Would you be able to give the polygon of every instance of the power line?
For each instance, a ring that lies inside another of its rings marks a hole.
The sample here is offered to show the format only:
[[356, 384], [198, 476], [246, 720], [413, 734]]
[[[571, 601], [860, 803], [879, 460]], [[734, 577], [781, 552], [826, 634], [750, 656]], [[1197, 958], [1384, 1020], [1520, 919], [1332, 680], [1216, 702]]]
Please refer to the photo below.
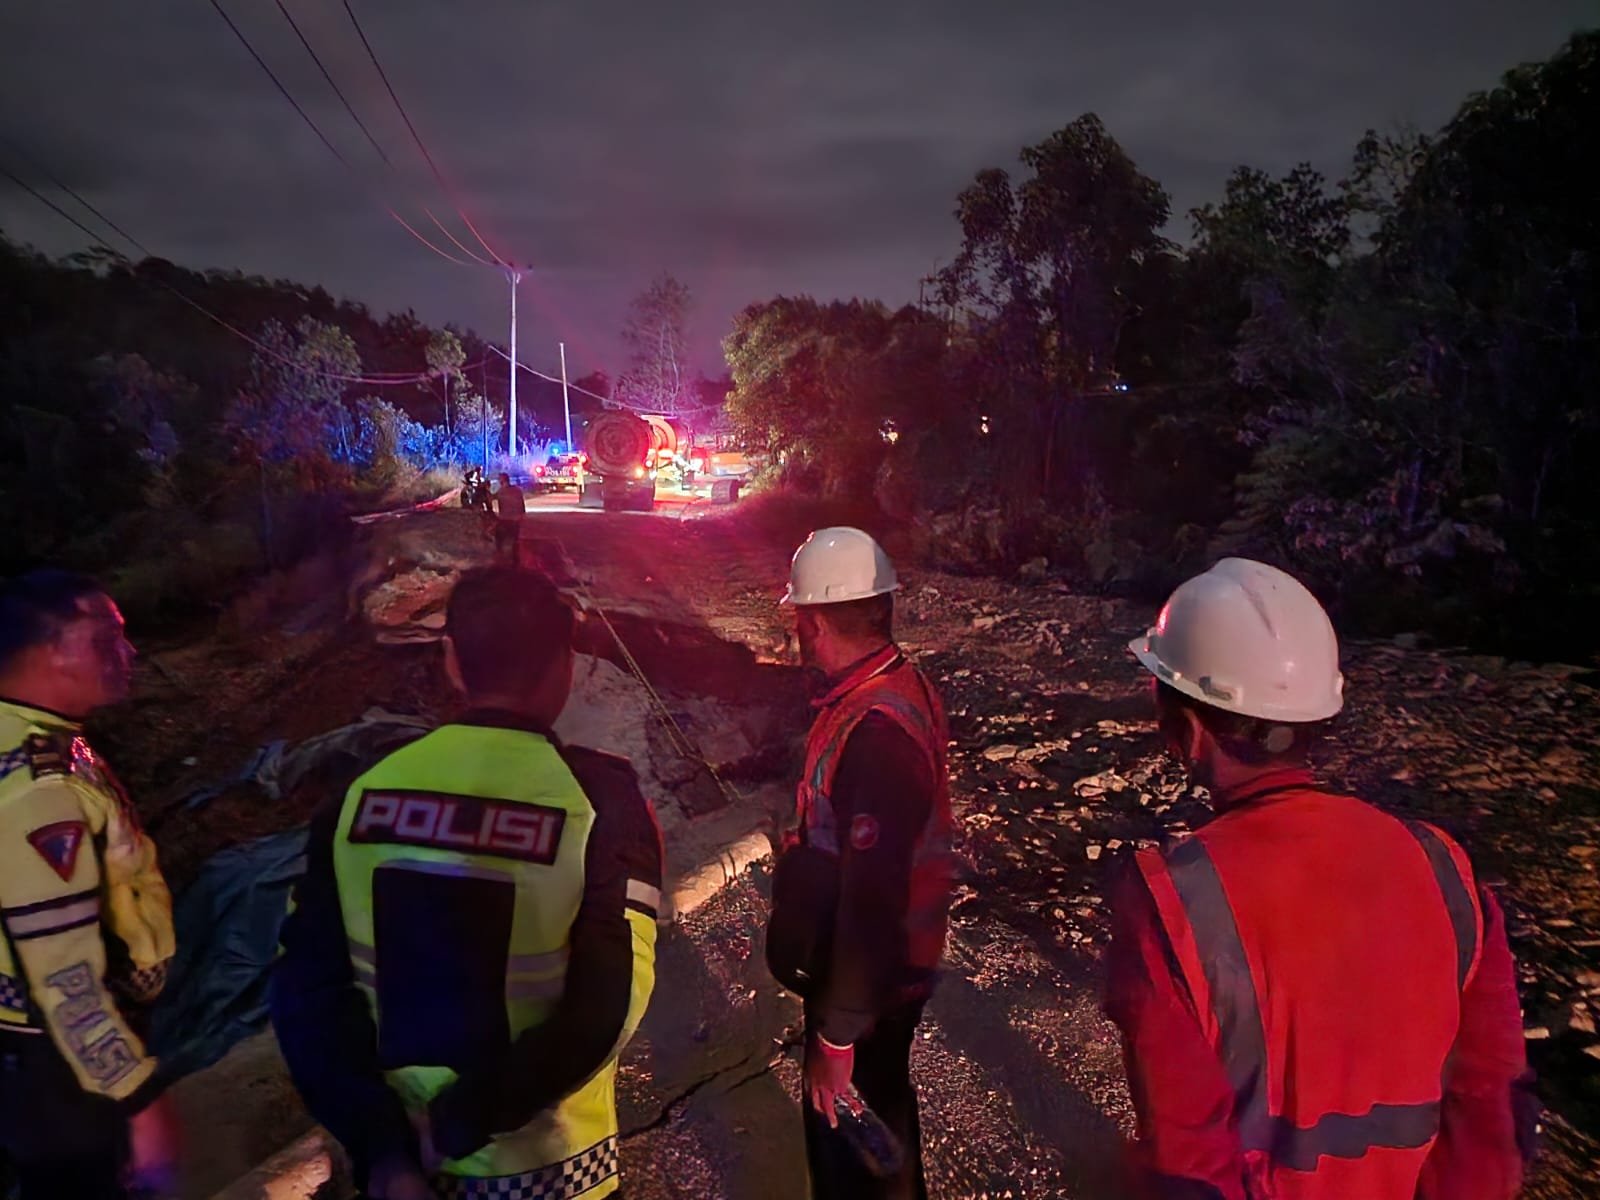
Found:
[[[515, 365], [520, 369], [530, 374], [547, 381], [558, 384], [562, 382], [559, 378], [548, 375], [533, 368], [518, 360]], [[576, 384], [568, 383], [569, 389], [602, 401], [608, 404], [613, 403], [612, 399], [581, 387]], [[507, 361], [511, 361], [510, 355], [491, 344], [486, 344], [487, 348]]]
[[[360, 173], [337, 148], [294, 97], [222, 6], [219, 0], [210, 0], [211, 5], [223, 19], [235, 36], [268, 77], [279, 92], [290, 104], [319, 140], [342, 165], [360, 180]], [[441, 249], [419, 233], [390, 206], [380, 201], [385, 210], [410, 234], [434, 253], [458, 265], [472, 265]], [[332, 80], [313, 51], [312, 56], [332, 86]], [[299, 36], [300, 30], [290, 17], [290, 24]], [[310, 46], [301, 35], [302, 44], [310, 51]], [[343, 101], [343, 95], [334, 84], [335, 91]], [[284, 10], [284, 16], [290, 15]], [[367, 129], [362, 125], [363, 133]]]
[[[282, 0], [275, 0], [276, 5], [308, 54], [349, 115], [365, 136], [387, 168], [394, 170], [394, 165], [373, 134], [360, 117], [319, 56]], [[441, 232], [464, 253], [481, 265], [490, 266], [498, 265], [480, 257], [461, 242], [425, 205], [423, 210]], [[436, 246], [390, 208], [390, 215], [418, 240], [438, 254], [459, 265], [470, 265]]]
[[440, 186], [450, 199], [458, 214], [480, 244], [496, 263], [509, 267], [508, 263], [488, 244], [454, 195], [394, 89], [348, 0], [342, 0], [343, 6], [373, 65], [418, 148]]
[[393, 166], [385, 151], [359, 116], [306, 37], [282, 0], [275, 0], [276, 5], [319, 70], [352, 119], [360, 129], [386, 166]]
[[[55, 176], [34, 158], [8, 139], [0, 138], [0, 142], [30, 165], [57, 188], [71, 196], [85, 209], [149, 258], [156, 257], [145, 247], [81, 196]], [[103, 240], [80, 225], [77, 226], [97, 241]], [[9, 176], [20, 186], [27, 187], [13, 176]], [[62, 216], [67, 216], [58, 209]]]
[[[136, 278], [148, 280], [259, 351], [306, 374], [347, 382], [379, 386], [412, 385], [432, 378], [432, 372], [416, 374], [388, 373], [372, 376], [310, 370], [239, 329], [164, 280], [135, 273]], [[0, 164], [0, 174], [88, 236], [93, 244], [104, 246], [126, 262], [126, 258], [98, 234], [8, 169], [4, 164]], [[102, 216], [71, 188], [52, 180], [77, 202], [98, 216], [149, 259], [158, 257], [108, 219]]]

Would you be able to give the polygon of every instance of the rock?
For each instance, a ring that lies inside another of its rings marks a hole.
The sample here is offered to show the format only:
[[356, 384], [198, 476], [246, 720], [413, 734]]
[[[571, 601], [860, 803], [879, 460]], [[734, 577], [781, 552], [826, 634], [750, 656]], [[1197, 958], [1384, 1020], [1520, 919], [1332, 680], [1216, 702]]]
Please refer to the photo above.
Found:
[[982, 753], [983, 758], [991, 762], [1010, 762], [1018, 756], [1020, 748], [1012, 744], [998, 744], [986, 748]]
[[1100, 858], [1104, 848], [1098, 843], [1091, 843], [1086, 846], [1085, 854], [1090, 861], [1095, 861]]
[[1547, 1027], [1541, 1026], [1533, 1026], [1525, 1029], [1524, 1034], [1526, 1040], [1547, 1040], [1550, 1036], [1550, 1031]]
[[1024, 564], [1019, 568], [1017, 576], [1020, 581], [1026, 583], [1042, 583], [1048, 580], [1049, 572], [1049, 560], [1044, 557], [1038, 557]]
[[1583, 1052], [1590, 1057], [1595, 1059], [1600, 1060], [1600, 1043], [1594, 1043], [1585, 1047]]
[[998, 623], [1001, 618], [998, 616], [989, 615], [976, 617], [972, 621], [972, 628], [977, 631], [987, 631], [993, 629]]

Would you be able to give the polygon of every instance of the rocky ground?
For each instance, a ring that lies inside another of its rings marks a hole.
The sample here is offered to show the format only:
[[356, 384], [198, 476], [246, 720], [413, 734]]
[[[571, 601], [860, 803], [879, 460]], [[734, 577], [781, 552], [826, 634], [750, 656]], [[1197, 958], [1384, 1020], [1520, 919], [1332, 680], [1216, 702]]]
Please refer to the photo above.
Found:
[[[1071, 594], [1038, 568], [1025, 584], [906, 571], [901, 638], [943, 690], [952, 716], [953, 769], [967, 871], [954, 913], [949, 975], [931, 1009], [915, 1059], [925, 1098], [928, 1171], [939, 1196], [1114, 1197], [1110, 1163], [1131, 1122], [1113, 1031], [1097, 1011], [1097, 976], [1106, 936], [1105, 876], [1120, 850], [1193, 827], [1208, 814], [1159, 752], [1142, 680], [1123, 647], [1152, 617], [1141, 605]], [[1346, 644], [1349, 708], [1318, 753], [1325, 778], [1391, 809], [1432, 819], [1459, 836], [1505, 904], [1522, 973], [1529, 1047], [1549, 1109], [1546, 1151], [1526, 1194], [1543, 1198], [1591, 1196], [1600, 1188], [1600, 851], [1600, 703], [1595, 666], [1515, 663], [1401, 641]], [[450, 577], [486, 552], [469, 514], [438, 511], [374, 529], [371, 543], [284, 580], [242, 605], [208, 637], [147, 647], [138, 702], [102, 731], [108, 748], [143, 804], [179, 883], [219, 847], [297, 823], [321, 797], [317, 780], [271, 803], [244, 784], [191, 811], [179, 803], [195, 786], [226, 777], [265, 739], [304, 737], [352, 721], [372, 704], [446, 716], [434, 638]], [[667, 807], [687, 822], [728, 802], [777, 809], [776, 784], [793, 768], [801, 731], [800, 682], [787, 662], [785, 618], [776, 608], [793, 530], [736, 515], [699, 520], [559, 513], [529, 519], [526, 538], [612, 618], [586, 620], [588, 729], [642, 759]], [[760, 953], [763, 876], [760, 870], [663, 935], [658, 1001], [625, 1063], [622, 1091], [630, 1194], [655, 1197], [802, 1195], [791, 1002], [766, 976]], [[660, 690], [680, 729], [722, 768], [722, 785], [687, 763], [616, 649], [613, 628]]]

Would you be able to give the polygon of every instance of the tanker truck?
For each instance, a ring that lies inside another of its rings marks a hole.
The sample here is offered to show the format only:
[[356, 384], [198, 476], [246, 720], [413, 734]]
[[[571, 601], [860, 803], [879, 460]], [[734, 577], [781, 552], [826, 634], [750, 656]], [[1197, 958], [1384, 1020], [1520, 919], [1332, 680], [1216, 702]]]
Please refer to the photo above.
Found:
[[658, 466], [676, 456], [677, 433], [666, 419], [618, 409], [605, 411], [592, 418], [585, 432], [585, 457], [579, 502], [581, 507], [602, 508], [607, 511], [653, 511]]

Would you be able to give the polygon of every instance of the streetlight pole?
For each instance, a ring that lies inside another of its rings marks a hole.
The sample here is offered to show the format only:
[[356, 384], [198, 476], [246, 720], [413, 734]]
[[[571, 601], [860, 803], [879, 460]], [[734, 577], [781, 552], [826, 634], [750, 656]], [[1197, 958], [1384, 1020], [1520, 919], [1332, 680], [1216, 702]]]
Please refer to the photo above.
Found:
[[521, 272], [508, 266], [507, 273], [510, 284], [510, 342], [508, 447], [514, 471], [517, 448], [517, 427], [516, 372], [517, 368], [516, 317], [517, 286], [520, 282]]
[[562, 379], [564, 413], [565, 419], [565, 430], [566, 452], [570, 454], [573, 450], [569, 395], [564, 342], [559, 342]]

